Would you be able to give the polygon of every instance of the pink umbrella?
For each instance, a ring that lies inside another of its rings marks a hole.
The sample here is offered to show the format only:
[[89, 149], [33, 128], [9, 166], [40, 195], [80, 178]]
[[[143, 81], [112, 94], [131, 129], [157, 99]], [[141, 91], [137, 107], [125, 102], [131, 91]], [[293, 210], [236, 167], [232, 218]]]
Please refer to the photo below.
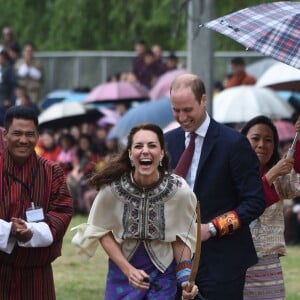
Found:
[[87, 96], [84, 100], [84, 102], [97, 102], [126, 101], [135, 100], [148, 99], [149, 95], [148, 94], [148, 90], [137, 82], [119, 81], [121, 82], [114, 82], [104, 83], [99, 85], [92, 89], [92, 90]]
[[172, 81], [179, 75], [187, 73], [187, 70], [183, 69], [174, 69], [176, 70], [169, 71], [165, 73], [160, 76], [155, 84], [152, 89], [151, 89], [149, 94], [151, 99], [158, 99], [165, 96], [169, 96], [169, 92]]
[[296, 132], [294, 125], [291, 122], [283, 120], [278, 120], [273, 122], [276, 127], [278, 132], [280, 142], [288, 141], [292, 141], [294, 139]]
[[118, 121], [120, 118], [120, 116], [115, 110], [105, 107], [99, 109], [102, 114], [103, 112], [103, 117], [98, 120], [97, 123], [98, 126], [113, 125], [115, 125]]

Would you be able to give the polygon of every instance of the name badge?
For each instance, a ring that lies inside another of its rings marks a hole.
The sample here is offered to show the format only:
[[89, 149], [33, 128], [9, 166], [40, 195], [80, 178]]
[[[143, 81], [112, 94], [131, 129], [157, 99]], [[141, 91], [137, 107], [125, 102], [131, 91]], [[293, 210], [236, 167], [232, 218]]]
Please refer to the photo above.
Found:
[[39, 222], [44, 221], [44, 215], [43, 208], [39, 207], [35, 207], [32, 203], [32, 206], [26, 210], [26, 221], [29, 222]]

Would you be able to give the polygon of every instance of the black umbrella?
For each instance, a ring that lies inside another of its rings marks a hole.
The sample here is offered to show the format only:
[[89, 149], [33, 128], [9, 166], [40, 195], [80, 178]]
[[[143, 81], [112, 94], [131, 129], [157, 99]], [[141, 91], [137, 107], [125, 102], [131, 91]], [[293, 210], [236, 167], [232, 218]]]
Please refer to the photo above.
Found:
[[104, 115], [96, 108], [92, 105], [86, 105], [82, 103], [78, 102], [61, 102], [59, 103], [55, 103], [45, 110], [39, 115], [39, 124], [40, 128], [61, 128], [68, 127], [81, 124], [85, 122], [90, 122], [88, 123], [94, 122]]

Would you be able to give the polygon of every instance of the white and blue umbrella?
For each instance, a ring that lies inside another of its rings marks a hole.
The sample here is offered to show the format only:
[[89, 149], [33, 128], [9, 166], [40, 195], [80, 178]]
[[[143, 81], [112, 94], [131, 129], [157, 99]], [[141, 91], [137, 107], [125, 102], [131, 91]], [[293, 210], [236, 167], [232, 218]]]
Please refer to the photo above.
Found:
[[42, 110], [44, 110], [49, 107], [55, 103], [61, 102], [64, 99], [69, 95], [70, 95], [71, 91], [70, 89], [57, 89], [59, 90], [54, 90], [48, 93], [43, 101], [42, 101], [40, 106]]
[[225, 89], [215, 96], [213, 100], [213, 118], [222, 123], [241, 123], [249, 121], [252, 118], [259, 115], [265, 115], [272, 119], [291, 118], [295, 110], [290, 104], [283, 100], [272, 90], [268, 88], [245, 85], [241, 86], [238, 86]]
[[295, 108], [297, 112], [300, 112], [300, 92], [287, 91], [283, 90], [285, 91], [276, 91], [277, 95], [282, 99], [286, 101], [290, 104]]
[[275, 90], [284, 90], [289, 91], [300, 92], [300, 70], [280, 62], [276, 62], [276, 63], [269, 67], [258, 79], [255, 86], [262, 87], [269, 87]]
[[167, 125], [174, 120], [170, 100], [168, 97], [153, 101], [150, 100], [146, 102], [138, 104], [132, 108], [127, 111], [120, 119], [110, 132], [108, 137], [113, 137], [117, 138], [121, 140], [126, 138], [132, 127], [138, 124], [148, 122], [153, 123], [163, 128]]

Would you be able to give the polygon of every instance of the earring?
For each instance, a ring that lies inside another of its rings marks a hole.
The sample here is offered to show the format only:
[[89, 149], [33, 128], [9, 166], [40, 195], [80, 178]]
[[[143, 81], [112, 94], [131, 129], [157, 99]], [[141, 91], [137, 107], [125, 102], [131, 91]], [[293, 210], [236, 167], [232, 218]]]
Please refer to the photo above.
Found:
[[131, 166], [133, 168], [134, 168], [134, 164], [133, 160], [130, 160]]
[[162, 166], [162, 158], [159, 162], [159, 166]]

